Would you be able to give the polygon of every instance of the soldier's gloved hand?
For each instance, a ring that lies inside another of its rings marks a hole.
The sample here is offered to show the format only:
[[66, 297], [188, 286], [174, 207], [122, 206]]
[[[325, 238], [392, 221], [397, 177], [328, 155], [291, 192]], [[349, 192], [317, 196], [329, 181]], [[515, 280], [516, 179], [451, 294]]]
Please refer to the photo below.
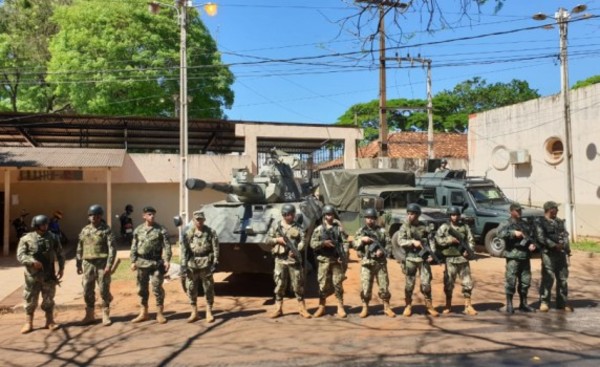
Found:
[[136, 271], [137, 269], [137, 267], [135, 263], [132, 263], [130, 267], [130, 268], [132, 271]]
[[57, 275], [57, 279], [59, 280], [62, 279], [62, 278], [64, 274], [64, 269], [59, 269], [59, 270], [56, 275]]
[[181, 266], [180, 269], [180, 276], [183, 277], [187, 277], [188, 271], [189, 270], [187, 266]]
[[164, 267], [165, 273], [169, 273], [168, 272], [170, 268], [170, 262], [165, 261], [164, 263]]
[[523, 236], [523, 232], [516, 230], [515, 229], [514, 234], [515, 238], [522, 238]]
[[76, 263], [77, 274], [80, 275], [83, 273], [82, 262], [81, 260], [77, 260]]
[[328, 248], [332, 248], [335, 247], [335, 246], [332, 241], [332, 240], [327, 239], [329, 240], [327, 240], [323, 241], [323, 246]]
[[365, 244], [369, 244], [373, 242], [373, 241], [370, 237], [366, 236], [362, 236], [364, 237], [361, 237], [361, 242]]
[[36, 260], [34, 260], [34, 263], [33, 261], [32, 265], [34, 269], [39, 270], [43, 269], [43, 267], [42, 263]]

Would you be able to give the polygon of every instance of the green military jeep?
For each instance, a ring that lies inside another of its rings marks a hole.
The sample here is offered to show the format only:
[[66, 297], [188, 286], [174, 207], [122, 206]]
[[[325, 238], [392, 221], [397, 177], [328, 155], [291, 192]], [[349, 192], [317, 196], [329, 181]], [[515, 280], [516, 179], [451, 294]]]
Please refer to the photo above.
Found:
[[[465, 170], [446, 170], [438, 172], [424, 174], [416, 179], [416, 184], [423, 189], [423, 197], [430, 206], [445, 208], [452, 206], [458, 206], [463, 208], [463, 218], [470, 226], [476, 241], [484, 245], [488, 253], [493, 256], [502, 256], [505, 246], [504, 242], [497, 237], [497, 227], [510, 217], [509, 208], [512, 201], [507, 198], [499, 187], [491, 180], [484, 177], [467, 177]], [[543, 216], [543, 211], [527, 207], [523, 207], [522, 215], [525, 220], [531, 223], [535, 217]]]

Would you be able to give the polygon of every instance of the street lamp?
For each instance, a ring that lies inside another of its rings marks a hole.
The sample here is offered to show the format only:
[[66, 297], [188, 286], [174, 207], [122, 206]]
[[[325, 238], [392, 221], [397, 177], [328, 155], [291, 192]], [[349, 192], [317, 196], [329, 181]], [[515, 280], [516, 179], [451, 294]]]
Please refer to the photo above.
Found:
[[[184, 185], [189, 176], [189, 172], [187, 159], [188, 151], [188, 109], [187, 86], [187, 31], [186, 27], [187, 13], [187, 8], [192, 6], [192, 1], [184, 0], [175, 0], [175, 5], [171, 5], [154, 1], [147, 4], [149, 11], [153, 14], [158, 14], [162, 6], [174, 9], [177, 13], [180, 29], [180, 90], [179, 99], [180, 107], [179, 111], [180, 123], [180, 167], [179, 210], [183, 223], [187, 223], [188, 219], [189, 208], [188, 191]], [[217, 5], [211, 2], [202, 4], [205, 11], [209, 16], [214, 16], [217, 12]], [[182, 225], [181, 230], [184, 230]]]
[[[565, 9], [561, 7], [553, 16], [540, 13], [533, 15], [533, 19], [542, 21], [548, 18], [554, 19], [558, 25], [559, 29], [560, 42], [561, 82], [561, 93], [563, 102], [564, 124], [564, 137], [565, 139], [563, 156], [565, 157], [566, 169], [566, 193], [565, 214], [566, 228], [570, 235], [570, 240], [573, 241], [576, 237], [576, 222], [574, 196], [574, 182], [571, 131], [570, 101], [569, 90], [568, 73], [567, 44], [568, 22], [572, 19], [571, 14], [581, 13], [587, 9], [586, 5], [581, 4], [573, 8], [570, 13]], [[576, 19], [581, 19], [589, 17], [586, 13], [575, 18]]]

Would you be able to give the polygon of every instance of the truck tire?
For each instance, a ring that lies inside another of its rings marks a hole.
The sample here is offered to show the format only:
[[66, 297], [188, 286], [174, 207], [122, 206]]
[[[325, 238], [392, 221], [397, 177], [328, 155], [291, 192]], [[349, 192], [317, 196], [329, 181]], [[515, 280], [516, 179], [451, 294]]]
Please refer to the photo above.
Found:
[[487, 252], [492, 256], [497, 257], [501, 257], [505, 249], [505, 241], [497, 237], [497, 228], [493, 228], [486, 233], [484, 240], [485, 247]]

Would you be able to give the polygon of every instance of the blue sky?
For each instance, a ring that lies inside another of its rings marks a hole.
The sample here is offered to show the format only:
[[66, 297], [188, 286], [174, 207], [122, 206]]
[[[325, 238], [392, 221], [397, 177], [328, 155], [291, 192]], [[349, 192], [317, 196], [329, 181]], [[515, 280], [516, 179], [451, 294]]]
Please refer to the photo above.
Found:
[[[223, 54], [223, 61], [230, 65], [236, 77], [234, 107], [226, 112], [229, 119], [238, 120], [314, 123], [334, 123], [352, 104], [378, 99], [378, 58], [365, 55], [357, 61], [362, 44], [355, 34], [357, 28], [349, 22], [343, 28], [337, 21], [357, 13], [351, 1], [333, 0], [218, 0], [219, 9], [216, 17], [201, 15]], [[436, 32], [426, 32], [426, 13], [411, 8], [401, 19], [402, 31], [392, 24], [392, 16], [387, 16], [386, 31], [391, 39], [386, 46], [403, 48], [387, 51], [387, 57], [410, 54], [432, 59], [434, 94], [478, 75], [491, 83], [520, 79], [525, 80], [543, 96], [560, 92], [560, 64], [557, 57], [559, 45], [558, 28], [521, 30], [526, 28], [552, 24], [554, 20], [536, 21], [530, 17], [537, 12], [553, 15], [560, 6], [569, 10], [583, 2], [562, 0], [507, 1], [503, 8], [494, 15], [494, 2], [478, 8], [471, 6], [468, 17], [460, 17], [458, 0], [437, 0], [443, 4], [444, 17], [451, 26], [443, 29], [436, 15], [432, 27]], [[600, 18], [592, 18], [569, 23], [569, 67], [570, 84], [600, 73]], [[425, 69], [408, 67], [407, 63], [398, 64], [388, 61], [387, 86], [388, 98], [426, 98]], [[588, 6], [587, 13], [600, 16], [600, 0], [584, 2]], [[508, 34], [482, 37], [500, 31]], [[451, 41], [462, 37], [475, 37], [469, 40]]]

